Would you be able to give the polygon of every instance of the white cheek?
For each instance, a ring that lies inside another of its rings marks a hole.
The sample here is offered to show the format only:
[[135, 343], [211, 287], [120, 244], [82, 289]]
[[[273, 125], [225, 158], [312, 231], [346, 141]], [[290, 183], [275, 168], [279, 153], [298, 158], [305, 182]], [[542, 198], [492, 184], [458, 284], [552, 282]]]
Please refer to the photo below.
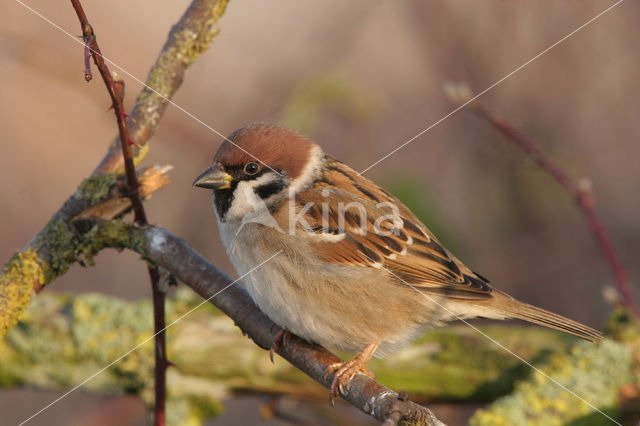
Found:
[[254, 191], [253, 187], [255, 181], [240, 181], [237, 186], [234, 193], [234, 198], [230, 208], [226, 215], [227, 219], [237, 219], [241, 218], [249, 213], [266, 208], [266, 207], [263, 201]]

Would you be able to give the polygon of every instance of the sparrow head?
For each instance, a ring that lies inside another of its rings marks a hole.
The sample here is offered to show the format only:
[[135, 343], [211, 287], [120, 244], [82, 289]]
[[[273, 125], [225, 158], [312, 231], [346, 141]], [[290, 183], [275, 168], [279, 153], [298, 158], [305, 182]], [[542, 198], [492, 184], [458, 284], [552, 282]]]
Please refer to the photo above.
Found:
[[325, 155], [318, 145], [293, 130], [268, 124], [256, 123], [236, 130], [223, 142], [214, 156], [212, 165], [196, 178], [192, 185], [213, 190], [215, 208], [219, 219], [223, 222], [242, 219], [247, 214], [254, 213], [258, 210], [271, 208], [284, 197], [293, 195], [310, 187], [320, 174]]

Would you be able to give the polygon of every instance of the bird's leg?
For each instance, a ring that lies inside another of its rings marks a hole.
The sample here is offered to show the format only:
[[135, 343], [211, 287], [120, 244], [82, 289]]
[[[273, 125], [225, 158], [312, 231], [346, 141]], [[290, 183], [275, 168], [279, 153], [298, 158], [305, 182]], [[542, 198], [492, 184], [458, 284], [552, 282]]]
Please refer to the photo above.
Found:
[[288, 338], [291, 333], [285, 329], [281, 329], [276, 335], [272, 344], [269, 355], [271, 362], [274, 363], [274, 355], [277, 350], [285, 345]]
[[344, 393], [344, 388], [351, 380], [354, 375], [360, 371], [372, 378], [375, 378], [374, 373], [365, 366], [370, 359], [381, 342], [375, 342], [366, 346], [363, 351], [352, 360], [350, 361], [336, 363], [329, 365], [325, 371], [325, 377], [332, 373], [335, 373], [330, 387], [329, 399], [332, 405], [335, 397], [340, 393]]

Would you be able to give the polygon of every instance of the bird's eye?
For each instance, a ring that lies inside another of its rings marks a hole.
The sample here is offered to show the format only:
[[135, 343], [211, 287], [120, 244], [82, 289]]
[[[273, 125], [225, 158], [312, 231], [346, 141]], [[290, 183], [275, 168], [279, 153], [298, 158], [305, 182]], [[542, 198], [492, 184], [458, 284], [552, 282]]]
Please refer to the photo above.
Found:
[[259, 169], [259, 167], [258, 163], [254, 162], [250, 162], [245, 165], [244, 170], [248, 175], [253, 175], [257, 173]]

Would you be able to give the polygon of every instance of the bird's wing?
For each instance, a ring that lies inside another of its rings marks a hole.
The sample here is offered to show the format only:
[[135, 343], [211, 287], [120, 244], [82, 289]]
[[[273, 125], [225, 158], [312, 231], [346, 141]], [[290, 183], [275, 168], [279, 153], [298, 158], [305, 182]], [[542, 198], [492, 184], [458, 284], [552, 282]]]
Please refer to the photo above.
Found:
[[519, 301], [504, 293], [491, 287], [486, 279], [470, 270], [443, 247], [434, 236], [412, 213], [407, 207], [389, 193], [336, 160], [330, 160], [328, 169], [313, 188], [296, 195], [294, 206], [296, 215], [300, 214], [302, 237], [308, 236], [312, 248], [320, 258], [333, 263], [366, 268], [385, 268], [391, 281], [403, 286], [409, 285], [424, 293], [440, 295], [477, 307], [489, 309], [479, 316], [521, 319], [567, 332], [591, 341], [599, 341], [602, 337], [599, 332], [580, 323]]
[[330, 159], [327, 164], [328, 169], [314, 187], [297, 195], [295, 201], [301, 224], [311, 236], [311, 246], [321, 258], [334, 263], [365, 267], [383, 268], [387, 270], [391, 279], [399, 284], [413, 286], [421, 291], [464, 299], [486, 299], [491, 297], [492, 289], [486, 280], [473, 272], [450, 254], [404, 204], [387, 192], [337, 160]]

